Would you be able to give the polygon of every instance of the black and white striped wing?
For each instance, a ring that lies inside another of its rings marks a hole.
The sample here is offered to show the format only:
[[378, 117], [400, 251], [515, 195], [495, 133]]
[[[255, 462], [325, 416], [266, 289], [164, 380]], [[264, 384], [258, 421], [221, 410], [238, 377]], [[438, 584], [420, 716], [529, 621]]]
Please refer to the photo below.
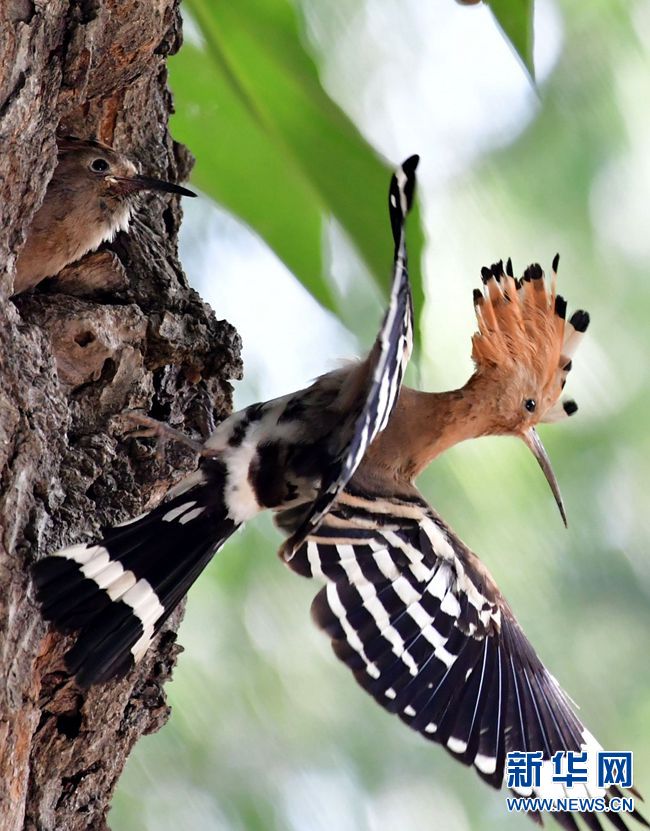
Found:
[[413, 200], [416, 179], [415, 172], [419, 160], [419, 156], [412, 156], [401, 165], [392, 177], [389, 192], [389, 213], [395, 245], [392, 288], [389, 305], [369, 359], [368, 386], [358, 413], [353, 414], [348, 432], [343, 424], [341, 434], [344, 440], [323, 479], [319, 491], [303, 521], [285, 547], [288, 556], [317, 528], [336, 498], [354, 474], [368, 447], [379, 433], [385, 429], [399, 394], [405, 370], [412, 352], [413, 336], [413, 318], [412, 299], [407, 267], [407, 255], [405, 239], [405, 220]]
[[[312, 612], [317, 623], [331, 638], [335, 654], [352, 670], [358, 683], [384, 707], [426, 738], [441, 743], [457, 760], [474, 767], [482, 778], [498, 789], [504, 782], [506, 754], [511, 751], [541, 751], [547, 762], [557, 750], [600, 750], [600, 746], [579, 720], [566, 694], [540, 661], [483, 565], [417, 494], [405, 499], [372, 497], [349, 488], [343, 492], [318, 529], [296, 553], [288, 566], [304, 576], [325, 578], [326, 584], [313, 601]], [[564, 797], [561, 785], [554, 784], [555, 792], [514, 790], [520, 796]], [[579, 829], [573, 814], [554, 815], [565, 829]], [[601, 828], [595, 815], [584, 815], [589, 828]], [[607, 815], [618, 828], [627, 828], [618, 814]], [[619, 794], [587, 791], [580, 795], [608, 797]]]

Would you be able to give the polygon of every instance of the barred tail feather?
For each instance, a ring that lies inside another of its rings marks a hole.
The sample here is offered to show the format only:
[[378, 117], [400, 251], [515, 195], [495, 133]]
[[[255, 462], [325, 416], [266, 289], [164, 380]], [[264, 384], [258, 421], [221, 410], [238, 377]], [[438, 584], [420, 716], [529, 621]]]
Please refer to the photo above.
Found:
[[212, 461], [174, 491], [166, 501], [154, 510], [126, 523], [106, 530], [102, 539], [65, 548], [35, 564], [33, 571], [37, 600], [41, 604], [44, 617], [64, 632], [79, 630], [77, 641], [66, 655], [66, 666], [83, 687], [123, 676], [143, 657], [158, 631], [215, 553], [239, 526], [229, 515], [224, 502], [225, 468], [218, 462]]

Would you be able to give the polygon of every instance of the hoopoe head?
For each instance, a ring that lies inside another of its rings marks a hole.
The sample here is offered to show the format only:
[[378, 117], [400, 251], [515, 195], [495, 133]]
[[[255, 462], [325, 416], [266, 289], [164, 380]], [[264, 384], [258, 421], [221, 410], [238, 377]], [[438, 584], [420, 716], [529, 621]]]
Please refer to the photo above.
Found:
[[566, 517], [558, 485], [547, 455], [535, 429], [538, 423], [554, 422], [572, 415], [578, 410], [572, 399], [560, 400], [575, 351], [589, 323], [589, 313], [579, 310], [566, 320], [567, 301], [556, 293], [557, 271], [559, 258], [557, 254], [553, 261], [551, 284], [547, 286], [544, 273], [538, 264], [529, 265], [520, 279], [514, 279], [511, 261], [507, 262], [505, 272], [502, 261], [482, 270], [484, 291], [474, 290], [474, 301], [479, 330], [472, 338], [472, 355], [476, 368], [476, 377], [487, 380], [494, 394], [490, 401], [489, 433], [514, 435], [522, 438], [535, 455], [547, 478], [565, 523]]
[[81, 199], [97, 198], [105, 201], [108, 207], [112, 207], [115, 203], [128, 202], [143, 191], [151, 190], [181, 194], [187, 196], [196, 196], [193, 192], [181, 186], [162, 180], [140, 175], [136, 165], [126, 156], [101, 142], [90, 139], [85, 140], [72, 136], [64, 136], [57, 139], [58, 153], [58, 164], [53, 176], [53, 181]]

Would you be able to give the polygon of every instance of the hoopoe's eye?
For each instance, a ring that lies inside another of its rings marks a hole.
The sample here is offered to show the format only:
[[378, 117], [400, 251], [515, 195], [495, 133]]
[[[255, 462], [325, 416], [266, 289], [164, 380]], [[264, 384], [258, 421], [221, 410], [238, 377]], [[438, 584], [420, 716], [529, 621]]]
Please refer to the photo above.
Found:
[[535, 399], [529, 398], [524, 401], [524, 406], [527, 411], [531, 413], [534, 413], [536, 409], [536, 403]]
[[102, 173], [107, 171], [109, 168], [109, 164], [105, 159], [101, 158], [95, 158], [90, 164], [90, 169], [94, 172]]

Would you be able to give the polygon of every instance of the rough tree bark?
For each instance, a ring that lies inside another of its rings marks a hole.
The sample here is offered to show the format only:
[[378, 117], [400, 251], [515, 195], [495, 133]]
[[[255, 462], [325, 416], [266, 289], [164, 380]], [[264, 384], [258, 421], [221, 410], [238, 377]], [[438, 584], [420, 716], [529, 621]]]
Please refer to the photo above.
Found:
[[176, 615], [140, 667], [127, 680], [83, 692], [64, 674], [61, 659], [67, 641], [48, 631], [31, 599], [28, 566], [36, 557], [136, 513], [155, 500], [196, 461], [181, 448], [172, 446], [161, 460], [152, 440], [128, 438], [118, 414], [136, 407], [194, 434], [204, 433], [231, 408], [229, 379], [240, 376], [239, 338], [231, 326], [216, 317], [189, 286], [177, 260], [176, 237], [181, 215], [177, 201], [152, 195], [143, 202], [130, 234], [65, 271], [62, 278], [31, 296], [8, 300], [14, 259], [55, 164], [55, 132], [97, 137], [140, 160], [148, 174], [184, 179], [190, 168], [190, 154], [172, 141], [166, 128], [172, 100], [166, 85], [166, 58], [180, 47], [179, 0], [1, 0], [0, 11], [0, 553], [0, 829], [103, 829], [113, 790], [133, 745], [142, 734], [158, 730], [169, 716], [163, 689], [174, 662]]

